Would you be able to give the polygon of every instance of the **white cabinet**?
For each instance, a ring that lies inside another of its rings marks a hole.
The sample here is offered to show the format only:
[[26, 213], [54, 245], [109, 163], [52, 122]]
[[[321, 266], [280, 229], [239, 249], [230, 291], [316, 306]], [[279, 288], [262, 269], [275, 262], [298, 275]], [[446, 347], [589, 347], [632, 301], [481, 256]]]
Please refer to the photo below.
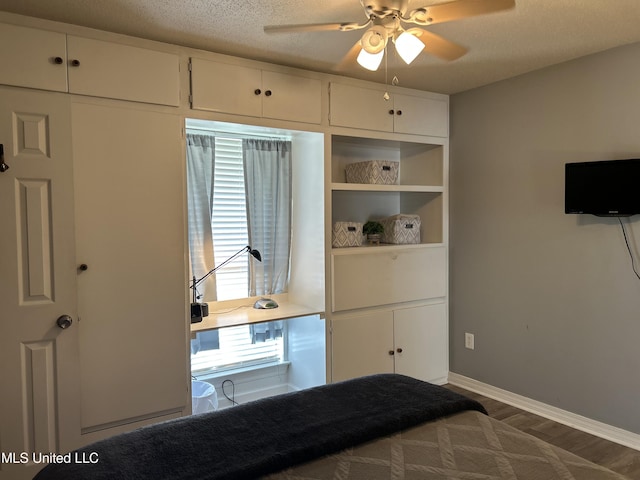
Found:
[[7, 24], [0, 24], [0, 66], [0, 84], [56, 91], [66, 92], [68, 88], [67, 82], [66, 53], [66, 34]]
[[0, 23], [0, 41], [4, 46], [11, 45], [16, 47], [0, 49], [0, 61], [7, 67], [0, 70], [0, 83], [4, 84], [109, 98], [165, 105], [178, 106], [180, 102], [179, 69], [179, 56], [174, 54], [59, 33]]
[[[364, 222], [402, 213], [420, 216], [420, 243], [407, 245], [368, 245], [340, 248], [328, 248], [330, 262], [327, 271], [329, 281], [327, 313], [332, 325], [332, 381], [373, 373], [394, 371], [425, 380], [444, 383], [448, 370], [448, 333], [446, 308], [448, 291], [447, 196], [448, 143], [446, 138], [415, 136], [410, 142], [398, 139], [398, 135], [386, 134], [384, 138], [368, 138], [333, 134], [330, 143], [330, 222]], [[372, 160], [398, 162], [398, 182], [390, 185], [346, 183], [345, 169], [351, 164]]]
[[393, 372], [436, 383], [444, 383], [448, 372], [448, 352], [446, 303], [433, 304], [387, 310], [378, 310], [335, 317], [331, 322], [332, 358], [332, 381], [334, 382], [369, 374]]
[[358, 87], [336, 83], [332, 83], [330, 93], [330, 125], [399, 133], [443, 137], [448, 137], [448, 101], [441, 99], [395, 93], [391, 92], [388, 100], [385, 100], [385, 90]]
[[192, 108], [195, 109], [240, 115], [319, 124], [321, 120], [321, 82], [317, 79], [263, 70], [256, 68], [222, 63], [196, 58], [191, 58], [191, 69]]
[[180, 102], [179, 65], [179, 57], [174, 54], [69, 35], [67, 39], [68, 44], [69, 84], [69, 92], [78, 94], [174, 106], [178, 106]]
[[447, 266], [446, 249], [443, 245], [438, 247], [383, 249], [376, 247], [364, 248], [336, 249], [332, 255], [332, 270], [333, 274], [332, 291], [333, 304], [332, 311], [342, 311], [432, 298], [445, 297], [447, 290]]

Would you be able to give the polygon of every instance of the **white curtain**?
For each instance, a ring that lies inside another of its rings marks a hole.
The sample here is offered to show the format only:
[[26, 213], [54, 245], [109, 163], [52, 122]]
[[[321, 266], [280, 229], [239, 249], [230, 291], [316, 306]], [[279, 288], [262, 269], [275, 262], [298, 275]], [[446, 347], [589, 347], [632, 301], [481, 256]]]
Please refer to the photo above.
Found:
[[[214, 251], [211, 226], [213, 199], [213, 191], [215, 148], [215, 137], [206, 135], [187, 134], [187, 172], [189, 251], [191, 268], [190, 277], [200, 278], [214, 267]], [[197, 290], [202, 296], [201, 301], [216, 301], [215, 275], [211, 275], [198, 286]]]
[[288, 287], [291, 238], [291, 194], [292, 190], [291, 169], [291, 142], [287, 141], [267, 139], [243, 139], [243, 150], [247, 207], [248, 237], [250, 246], [261, 253], [262, 262], [252, 261], [250, 271], [249, 296], [278, 294], [286, 292]]

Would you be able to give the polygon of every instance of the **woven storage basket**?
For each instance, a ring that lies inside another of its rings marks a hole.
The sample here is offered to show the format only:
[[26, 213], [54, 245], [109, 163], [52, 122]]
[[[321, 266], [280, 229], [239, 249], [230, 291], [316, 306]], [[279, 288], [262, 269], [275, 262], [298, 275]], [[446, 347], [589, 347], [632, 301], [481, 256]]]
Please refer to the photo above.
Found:
[[363, 224], [356, 222], [335, 222], [333, 226], [333, 233], [332, 246], [336, 248], [343, 247], [347, 247], [362, 246], [363, 236], [362, 230]]
[[399, 244], [416, 244], [420, 243], [420, 237], [421, 221], [419, 215], [409, 215], [399, 214], [380, 220], [384, 228], [382, 239], [382, 243]]
[[360, 162], [349, 164], [345, 166], [346, 180], [349, 183], [376, 184], [390, 185], [397, 184], [398, 178], [398, 174], [399, 162], [372, 160], [373, 161]]

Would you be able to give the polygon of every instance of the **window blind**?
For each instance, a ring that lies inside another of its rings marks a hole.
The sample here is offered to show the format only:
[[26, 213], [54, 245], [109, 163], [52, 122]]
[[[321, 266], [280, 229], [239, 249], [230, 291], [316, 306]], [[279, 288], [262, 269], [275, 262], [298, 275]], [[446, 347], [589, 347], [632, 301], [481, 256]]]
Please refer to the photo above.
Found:
[[[212, 228], [215, 264], [220, 264], [248, 244], [247, 220], [242, 147], [242, 140], [238, 138], [224, 137], [216, 137], [215, 144], [215, 162], [213, 211], [212, 220]], [[248, 255], [244, 255], [232, 261], [216, 273], [217, 279], [217, 293], [219, 301], [246, 297], [248, 293]]]

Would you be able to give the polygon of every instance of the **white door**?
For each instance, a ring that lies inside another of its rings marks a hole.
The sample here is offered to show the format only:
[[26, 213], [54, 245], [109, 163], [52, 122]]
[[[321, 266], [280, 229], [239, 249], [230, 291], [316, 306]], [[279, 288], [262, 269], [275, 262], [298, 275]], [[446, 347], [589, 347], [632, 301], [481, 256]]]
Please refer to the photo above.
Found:
[[262, 116], [262, 100], [263, 96], [261, 74], [259, 69], [215, 62], [196, 58], [191, 58], [191, 67], [192, 107], [194, 109], [258, 117]]
[[320, 80], [267, 71], [262, 71], [263, 109], [262, 115], [267, 118], [279, 119], [318, 124], [321, 122], [321, 84]]
[[69, 35], [68, 40], [68, 50], [69, 68], [68, 72], [70, 93], [103, 97], [174, 106], [179, 106], [180, 99], [179, 56], [175, 54]]
[[42, 466], [31, 462], [20, 463], [33, 458], [32, 453], [64, 452], [79, 446], [80, 432], [80, 417], [77, 322], [73, 184], [69, 99], [63, 94], [27, 91], [8, 87], [0, 87], [0, 142], [4, 147], [4, 158], [9, 169], [0, 174], [0, 429], [0, 450], [4, 456], [0, 465], [0, 480], [31, 478]]
[[185, 264], [185, 184], [184, 148], [180, 133], [183, 123], [181, 116], [133, 106], [82, 103], [76, 98], [72, 106], [76, 248], [78, 264], [86, 264], [86, 269], [78, 274], [78, 303], [81, 375], [81, 426], [84, 442], [94, 441], [141, 425], [179, 416], [188, 411], [189, 387], [187, 298], [188, 286]]
[[330, 93], [330, 124], [334, 126], [340, 126], [389, 132], [393, 131], [394, 117], [393, 112], [393, 102], [384, 99], [384, 90], [377, 90], [332, 83]]
[[403, 133], [444, 137], [448, 136], [448, 105], [446, 101], [442, 100], [432, 99], [398, 94], [394, 96], [394, 106], [396, 114], [394, 118], [394, 131], [397, 133]]
[[437, 383], [445, 383], [448, 373], [448, 333], [447, 326], [446, 303], [435, 304], [394, 310], [395, 359], [395, 369], [396, 373], [407, 375], [422, 380]]
[[332, 381], [334, 382], [376, 373], [394, 373], [393, 318], [393, 312], [388, 310], [359, 314], [332, 320]]
[[67, 86], [66, 35], [61, 33], [26, 27], [16, 25], [0, 24], [0, 54], [0, 63], [3, 67], [0, 71], [0, 84], [66, 92]]

